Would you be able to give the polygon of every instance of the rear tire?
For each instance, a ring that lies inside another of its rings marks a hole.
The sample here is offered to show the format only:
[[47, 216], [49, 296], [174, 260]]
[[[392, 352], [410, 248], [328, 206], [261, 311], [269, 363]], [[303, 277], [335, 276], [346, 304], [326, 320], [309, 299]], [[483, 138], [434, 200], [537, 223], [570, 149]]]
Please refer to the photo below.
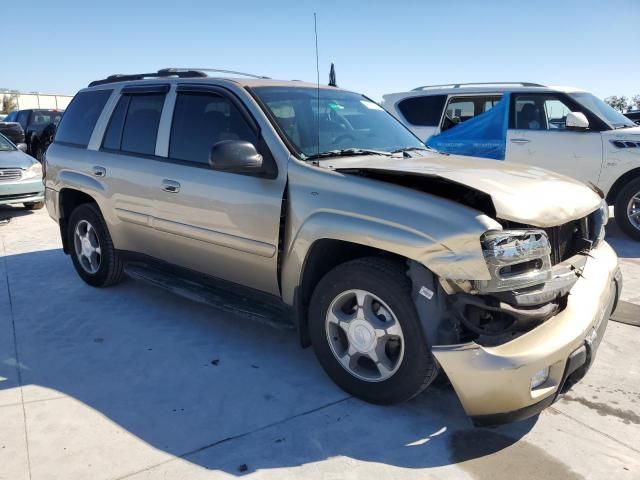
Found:
[[[438, 370], [424, 335], [411, 295], [411, 283], [402, 264], [379, 258], [364, 258], [347, 262], [336, 267], [322, 278], [313, 292], [309, 309], [309, 330], [314, 350], [322, 367], [332, 380], [345, 391], [366, 401], [377, 404], [394, 404], [410, 399], [424, 390], [437, 376]], [[373, 329], [369, 328], [365, 322], [368, 315]]]
[[626, 184], [624, 188], [618, 194], [615, 202], [614, 211], [615, 220], [617, 224], [625, 234], [636, 240], [640, 240], [640, 177]]
[[124, 276], [123, 269], [123, 263], [120, 253], [115, 249], [106, 224], [97, 205], [92, 203], [85, 203], [75, 208], [70, 216], [67, 235], [73, 263], [78, 274], [88, 284], [95, 287], [106, 287], [120, 282]]
[[31, 210], [38, 210], [43, 208], [45, 204], [43, 203], [45, 202], [28, 202], [23, 204], [26, 209]]

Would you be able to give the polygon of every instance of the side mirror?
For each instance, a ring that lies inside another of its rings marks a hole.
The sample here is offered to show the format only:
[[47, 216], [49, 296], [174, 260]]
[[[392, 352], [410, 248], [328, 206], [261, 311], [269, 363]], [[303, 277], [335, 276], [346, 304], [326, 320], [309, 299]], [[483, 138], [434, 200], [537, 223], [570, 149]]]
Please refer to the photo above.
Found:
[[209, 158], [209, 163], [212, 169], [220, 171], [249, 174], [254, 173], [261, 173], [263, 164], [263, 158], [252, 143], [245, 141], [229, 140], [226, 140], [215, 143], [211, 150]]
[[566, 122], [565, 124], [567, 129], [571, 129], [584, 130], [589, 128], [589, 122], [585, 115], [581, 112], [569, 112], [566, 117]]
[[16, 146], [18, 150], [19, 150], [24, 153], [26, 153], [28, 148], [26, 143], [18, 143]]

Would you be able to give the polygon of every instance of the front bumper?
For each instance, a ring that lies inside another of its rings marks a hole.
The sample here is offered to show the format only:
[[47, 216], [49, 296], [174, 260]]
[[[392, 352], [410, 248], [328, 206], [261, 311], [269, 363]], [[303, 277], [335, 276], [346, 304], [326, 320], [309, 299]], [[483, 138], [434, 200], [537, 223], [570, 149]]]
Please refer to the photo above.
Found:
[[44, 188], [41, 177], [27, 180], [23, 180], [12, 182], [0, 182], [0, 205], [14, 204], [36, 202], [44, 201]]
[[[433, 346], [433, 354], [449, 378], [467, 414], [478, 424], [496, 424], [523, 419], [538, 413], [556, 400], [559, 394], [582, 377], [593, 362], [599, 344], [621, 291], [622, 283], [616, 255], [609, 245], [604, 242], [592, 250], [584, 268], [582, 275], [570, 291], [565, 309], [536, 328], [509, 342], [495, 347], [483, 347], [474, 342], [458, 345]], [[549, 367], [549, 379], [539, 387], [531, 390], [531, 379], [534, 373]]]

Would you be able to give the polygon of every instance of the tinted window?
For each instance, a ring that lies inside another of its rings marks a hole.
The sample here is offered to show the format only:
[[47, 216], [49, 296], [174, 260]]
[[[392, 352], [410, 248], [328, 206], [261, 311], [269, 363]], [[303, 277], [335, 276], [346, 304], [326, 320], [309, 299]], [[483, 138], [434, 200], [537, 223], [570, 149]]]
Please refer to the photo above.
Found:
[[82, 146], [87, 146], [96, 123], [100, 114], [112, 91], [110, 90], [96, 90], [81, 92], [76, 95], [66, 110], [61, 120], [56, 134], [55, 141], [69, 143]]
[[155, 147], [159, 123], [165, 98], [165, 94], [157, 94], [131, 95], [122, 133], [121, 146], [121, 150], [127, 152], [152, 155], [155, 154]]
[[103, 147], [110, 149], [119, 150], [121, 146], [122, 133], [125, 119], [129, 103], [131, 97], [126, 95], [121, 97], [112, 115], [103, 140]]
[[14, 112], [9, 113], [5, 119], [2, 121], [9, 122], [15, 122], [16, 120], [15, 121], [17, 114], [14, 110]]
[[190, 93], [180, 93], [177, 97], [174, 112], [170, 141], [169, 156], [176, 159], [208, 164], [209, 154], [213, 145], [219, 141], [228, 140], [241, 140], [248, 141], [257, 146], [257, 138], [255, 133], [239, 110], [227, 98], [214, 94]]
[[30, 111], [26, 110], [24, 111], [19, 111], [17, 115], [17, 122], [20, 123], [23, 128], [24, 129], [28, 128], [27, 127]]
[[439, 124], [446, 97], [445, 95], [436, 95], [432, 96], [413, 97], [403, 100], [398, 104], [398, 108], [407, 121], [412, 124], [418, 126], [436, 126]]

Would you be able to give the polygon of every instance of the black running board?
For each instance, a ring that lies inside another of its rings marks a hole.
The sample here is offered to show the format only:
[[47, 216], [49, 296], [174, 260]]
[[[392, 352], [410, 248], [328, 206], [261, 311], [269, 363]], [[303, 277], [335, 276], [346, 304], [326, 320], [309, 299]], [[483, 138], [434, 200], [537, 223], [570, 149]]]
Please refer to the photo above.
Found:
[[279, 301], [272, 301], [270, 297], [236, 285], [211, 279], [205, 283], [186, 278], [153, 266], [142, 265], [134, 263], [125, 265], [125, 271], [131, 278], [143, 281], [198, 303], [209, 305], [217, 310], [247, 318], [280, 330], [294, 330], [295, 326], [292, 319], [291, 308]]

